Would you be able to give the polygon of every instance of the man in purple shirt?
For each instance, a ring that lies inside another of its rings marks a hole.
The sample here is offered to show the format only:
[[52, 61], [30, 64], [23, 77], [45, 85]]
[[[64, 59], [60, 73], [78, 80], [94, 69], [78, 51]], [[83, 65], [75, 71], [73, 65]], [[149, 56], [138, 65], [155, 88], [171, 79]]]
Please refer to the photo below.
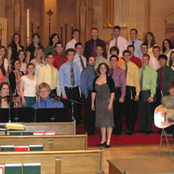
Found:
[[117, 64], [119, 59], [116, 55], [112, 55], [110, 58], [111, 70], [110, 75], [113, 79], [115, 84], [115, 98], [113, 106], [114, 108], [114, 124], [115, 126], [113, 132], [116, 135], [120, 135], [122, 132], [122, 108], [124, 100], [125, 94], [126, 84], [125, 71], [118, 67]]

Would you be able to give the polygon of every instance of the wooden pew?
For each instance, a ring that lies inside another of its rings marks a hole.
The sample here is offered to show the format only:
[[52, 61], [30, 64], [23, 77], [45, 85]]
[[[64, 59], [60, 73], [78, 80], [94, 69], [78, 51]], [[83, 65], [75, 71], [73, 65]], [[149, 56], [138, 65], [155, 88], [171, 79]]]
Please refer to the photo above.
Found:
[[101, 171], [102, 151], [100, 150], [83, 150], [79, 151], [52, 151], [32, 152], [0, 152], [0, 164], [15, 163], [41, 163], [41, 173], [44, 174], [97, 174], [102, 173]]
[[[42, 122], [38, 123], [40, 122], [35, 123], [37, 122], [29, 123], [24, 123], [26, 127], [26, 130], [24, 131], [33, 131], [31, 132], [36, 131], [56, 131], [56, 134], [63, 135], [71, 135], [76, 134], [76, 125], [75, 121], [71, 121], [73, 122]], [[0, 131], [0, 135], [5, 135], [5, 131]], [[8, 132], [7, 133], [8, 135]]]
[[0, 146], [5, 145], [25, 146], [32, 145], [43, 145], [44, 149], [44, 151], [48, 151], [67, 150], [85, 150], [87, 146], [87, 135], [85, 134], [80, 134], [78, 135], [29, 135], [25, 136], [21, 135], [17, 136], [0, 136]]

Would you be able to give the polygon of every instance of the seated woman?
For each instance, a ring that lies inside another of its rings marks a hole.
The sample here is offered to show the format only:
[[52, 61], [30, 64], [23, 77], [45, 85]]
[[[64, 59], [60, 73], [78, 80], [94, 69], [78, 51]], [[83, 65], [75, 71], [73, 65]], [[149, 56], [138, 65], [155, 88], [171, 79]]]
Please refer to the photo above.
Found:
[[9, 85], [7, 82], [3, 82], [2, 84], [1, 82], [0, 89], [1, 94], [0, 99], [0, 108], [9, 108], [9, 103], [11, 108], [13, 105], [12, 97], [10, 92]]
[[38, 87], [38, 92], [40, 99], [39, 101], [35, 103], [32, 107], [36, 109], [41, 108], [62, 108], [64, 107], [62, 102], [60, 101], [54, 100], [54, 99], [49, 97], [50, 93], [51, 90], [49, 85], [46, 83], [41, 83]]

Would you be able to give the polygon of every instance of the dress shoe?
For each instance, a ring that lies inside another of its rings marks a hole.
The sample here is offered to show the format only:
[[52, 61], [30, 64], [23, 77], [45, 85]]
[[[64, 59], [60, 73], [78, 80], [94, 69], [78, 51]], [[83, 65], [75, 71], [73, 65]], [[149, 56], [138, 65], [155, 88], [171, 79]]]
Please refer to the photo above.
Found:
[[103, 143], [101, 143], [96, 146], [101, 147], [102, 147], [106, 145], [106, 141]]
[[110, 145], [106, 144], [105, 143], [105, 148], [110, 148]]

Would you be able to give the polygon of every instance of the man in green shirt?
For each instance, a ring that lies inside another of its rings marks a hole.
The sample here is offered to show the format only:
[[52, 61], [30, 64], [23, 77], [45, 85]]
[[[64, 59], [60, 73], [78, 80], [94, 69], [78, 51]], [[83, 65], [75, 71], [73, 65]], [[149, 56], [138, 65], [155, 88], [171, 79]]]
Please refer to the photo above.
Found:
[[139, 109], [141, 117], [140, 118], [141, 128], [141, 132], [147, 134], [153, 133], [152, 132], [153, 115], [154, 109], [154, 96], [156, 92], [156, 84], [157, 74], [155, 70], [149, 66], [150, 57], [148, 54], [144, 54], [142, 57], [142, 63], [143, 67], [139, 70], [140, 84], [141, 91], [140, 92], [138, 106], [139, 104]]

